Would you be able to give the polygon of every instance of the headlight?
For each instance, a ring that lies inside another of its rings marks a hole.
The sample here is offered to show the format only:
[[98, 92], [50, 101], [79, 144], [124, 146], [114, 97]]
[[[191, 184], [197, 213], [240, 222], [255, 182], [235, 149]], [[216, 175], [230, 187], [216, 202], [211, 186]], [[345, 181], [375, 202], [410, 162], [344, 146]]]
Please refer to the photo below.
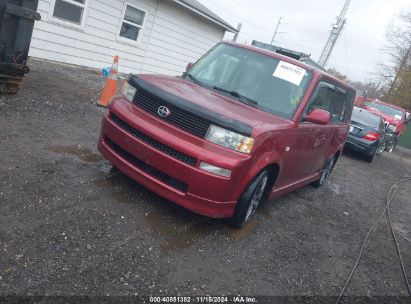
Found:
[[131, 102], [132, 102], [136, 93], [136, 88], [134, 87], [126, 81], [124, 84], [123, 89], [123, 94], [126, 99]]
[[395, 133], [397, 129], [397, 126], [395, 125], [390, 125], [389, 124], [388, 129]]
[[254, 139], [225, 129], [214, 125], [211, 125], [206, 137], [206, 139], [214, 143], [233, 150], [244, 153], [250, 153], [253, 147]]

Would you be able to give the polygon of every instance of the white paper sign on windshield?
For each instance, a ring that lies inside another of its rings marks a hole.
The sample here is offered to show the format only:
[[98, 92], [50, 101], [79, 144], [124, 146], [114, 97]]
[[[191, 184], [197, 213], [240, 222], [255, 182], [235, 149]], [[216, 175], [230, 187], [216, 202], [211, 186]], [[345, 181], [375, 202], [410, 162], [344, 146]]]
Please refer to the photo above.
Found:
[[280, 61], [276, 69], [273, 74], [273, 76], [284, 80], [292, 83], [298, 86], [299, 86], [306, 72], [306, 70], [293, 64], [282, 61]]

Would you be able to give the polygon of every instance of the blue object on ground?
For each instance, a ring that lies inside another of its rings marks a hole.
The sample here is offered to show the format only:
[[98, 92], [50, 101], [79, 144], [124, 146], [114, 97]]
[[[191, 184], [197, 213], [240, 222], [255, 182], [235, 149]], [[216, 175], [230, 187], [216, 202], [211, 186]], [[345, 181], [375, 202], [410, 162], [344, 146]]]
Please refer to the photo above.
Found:
[[110, 73], [111, 67], [106, 67], [102, 69], [102, 75], [103, 77], [107, 77]]

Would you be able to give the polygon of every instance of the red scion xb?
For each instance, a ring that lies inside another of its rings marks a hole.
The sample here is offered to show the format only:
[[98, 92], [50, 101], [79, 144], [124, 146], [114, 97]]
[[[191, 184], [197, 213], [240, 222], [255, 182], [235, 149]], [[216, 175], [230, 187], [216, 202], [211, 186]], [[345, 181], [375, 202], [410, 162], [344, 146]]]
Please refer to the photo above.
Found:
[[346, 139], [356, 91], [345, 83], [315, 68], [285, 56], [250, 46], [228, 43], [219, 43], [193, 65], [189, 64], [186, 72], [180, 77], [153, 75], [130, 75], [123, 89], [123, 95], [113, 98], [103, 118], [98, 147], [102, 154], [119, 170], [147, 188], [172, 201], [197, 213], [215, 218], [230, 218], [233, 225], [241, 227], [249, 220], [262, 200], [279, 196], [311, 183], [317, 187], [323, 184], [333, 168], [343, 148]]

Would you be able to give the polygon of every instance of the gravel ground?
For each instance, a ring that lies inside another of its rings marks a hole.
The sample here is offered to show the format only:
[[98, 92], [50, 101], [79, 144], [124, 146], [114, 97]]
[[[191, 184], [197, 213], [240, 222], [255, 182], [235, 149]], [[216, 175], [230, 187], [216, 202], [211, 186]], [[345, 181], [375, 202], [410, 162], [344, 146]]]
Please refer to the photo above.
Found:
[[[327, 185], [317, 190], [308, 186], [266, 204], [260, 209], [251, 223], [241, 230], [232, 229], [224, 220], [214, 220], [194, 214], [159, 197], [112, 168], [97, 151], [96, 146], [103, 109], [94, 106], [104, 83], [95, 71], [41, 61], [31, 60], [31, 73], [27, 75], [20, 93], [15, 96], [0, 96], [0, 295], [222, 295], [235, 294], [252, 295], [337, 296], [350, 271], [368, 228], [382, 211], [387, 190], [406, 173], [411, 171], [411, 155], [403, 151], [383, 155], [370, 164], [354, 154], [347, 153], [341, 157]], [[407, 292], [386, 217], [372, 236], [346, 294], [358, 296], [406, 296]], [[392, 204], [394, 223], [408, 273], [411, 279], [411, 182], [401, 188]]]

